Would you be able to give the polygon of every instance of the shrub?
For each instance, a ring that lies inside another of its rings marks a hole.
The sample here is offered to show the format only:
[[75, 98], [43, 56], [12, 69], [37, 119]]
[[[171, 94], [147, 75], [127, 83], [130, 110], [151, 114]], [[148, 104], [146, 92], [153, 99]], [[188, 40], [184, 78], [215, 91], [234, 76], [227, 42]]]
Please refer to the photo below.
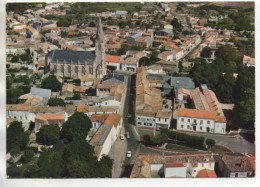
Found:
[[215, 140], [211, 139], [207, 139], [206, 142], [207, 145], [211, 147], [215, 145]]

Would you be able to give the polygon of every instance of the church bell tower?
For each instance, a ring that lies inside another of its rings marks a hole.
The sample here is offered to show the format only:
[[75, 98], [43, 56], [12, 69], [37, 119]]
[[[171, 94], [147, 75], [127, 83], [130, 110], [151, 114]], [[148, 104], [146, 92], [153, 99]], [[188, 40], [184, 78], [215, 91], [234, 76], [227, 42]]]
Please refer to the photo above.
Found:
[[105, 63], [106, 59], [105, 58], [105, 39], [102, 26], [101, 19], [102, 18], [99, 18], [98, 23], [96, 36], [95, 43], [95, 57], [96, 55], [95, 61], [93, 67], [93, 75], [97, 78], [102, 78], [105, 74], [106, 76], [107, 69]]

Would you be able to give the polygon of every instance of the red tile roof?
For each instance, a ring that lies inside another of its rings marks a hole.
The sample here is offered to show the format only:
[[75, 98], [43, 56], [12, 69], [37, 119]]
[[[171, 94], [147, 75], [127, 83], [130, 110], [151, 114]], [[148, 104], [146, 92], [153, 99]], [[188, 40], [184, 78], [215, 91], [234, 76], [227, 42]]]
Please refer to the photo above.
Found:
[[36, 119], [47, 121], [48, 120], [65, 120], [65, 116], [64, 113], [38, 113], [35, 118]]
[[180, 163], [181, 164], [165, 164], [165, 167], [168, 168], [182, 167], [186, 167], [184, 165]]
[[178, 111], [178, 116], [189, 117], [199, 118], [210, 119], [216, 119], [216, 115], [214, 111], [210, 111], [202, 110], [192, 109], [180, 108]]
[[118, 124], [121, 118], [121, 115], [117, 114], [109, 114], [109, 115], [105, 121], [104, 123], [108, 125], [112, 125], [116, 127], [117, 127]]
[[118, 62], [119, 64], [121, 57], [122, 56], [120, 56], [106, 55], [106, 61], [109, 62]]
[[171, 55], [173, 54], [169, 51], [166, 51], [162, 52], [162, 53], [167, 56]]
[[202, 171], [201, 169], [198, 173], [198, 178], [217, 178], [216, 174], [214, 170], [204, 169]]

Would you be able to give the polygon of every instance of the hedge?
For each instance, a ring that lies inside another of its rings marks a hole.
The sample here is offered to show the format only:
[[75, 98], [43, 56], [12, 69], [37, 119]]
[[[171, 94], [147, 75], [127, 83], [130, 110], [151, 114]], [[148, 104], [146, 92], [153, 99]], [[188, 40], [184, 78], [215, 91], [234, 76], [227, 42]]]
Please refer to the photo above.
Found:
[[167, 129], [162, 129], [161, 133], [164, 134], [165, 134], [171, 139], [181, 141], [188, 145], [196, 147], [205, 147], [203, 146], [204, 142], [204, 137], [196, 136], [187, 134], [174, 131], [171, 131]]

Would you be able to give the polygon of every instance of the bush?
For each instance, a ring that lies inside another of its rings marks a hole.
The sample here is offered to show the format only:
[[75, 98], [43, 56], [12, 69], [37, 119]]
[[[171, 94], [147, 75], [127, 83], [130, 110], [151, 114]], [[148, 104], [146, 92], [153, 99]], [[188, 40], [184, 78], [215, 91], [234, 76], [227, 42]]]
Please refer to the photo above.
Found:
[[215, 140], [211, 139], [207, 139], [206, 142], [207, 145], [211, 147], [215, 145]]
[[25, 163], [30, 162], [32, 158], [34, 155], [34, 151], [29, 149], [27, 150], [25, 150], [24, 154], [22, 155], [24, 156], [22, 156], [20, 161]]
[[148, 135], [144, 135], [143, 137], [144, 143], [148, 146], [152, 146], [150, 145], [154, 146], [157, 145], [161, 145], [167, 141], [168, 137], [166, 134], [162, 134], [160, 135], [152, 136]]

